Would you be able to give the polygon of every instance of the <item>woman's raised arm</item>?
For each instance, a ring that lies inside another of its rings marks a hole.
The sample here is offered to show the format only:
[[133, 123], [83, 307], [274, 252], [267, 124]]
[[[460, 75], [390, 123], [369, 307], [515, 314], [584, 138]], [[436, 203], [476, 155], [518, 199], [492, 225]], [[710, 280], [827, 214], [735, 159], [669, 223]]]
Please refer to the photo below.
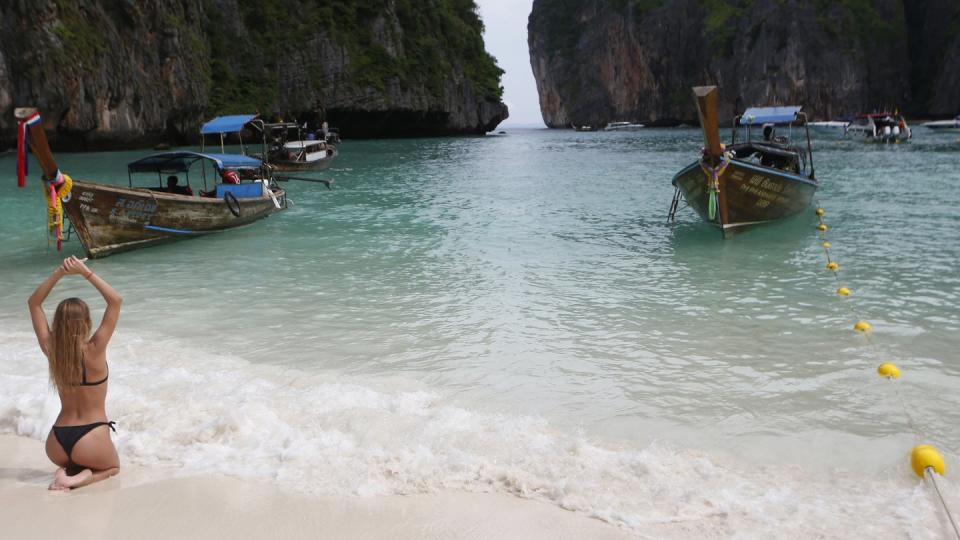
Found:
[[43, 310], [42, 304], [46, 299], [59, 280], [67, 273], [65, 267], [66, 261], [52, 272], [38, 287], [31, 295], [28, 299], [27, 303], [29, 308], [32, 324], [40, 346], [44, 354], [48, 355], [48, 348], [50, 337], [50, 330], [45, 312]]
[[105, 348], [111, 338], [119, 319], [120, 308], [123, 300], [113, 287], [87, 267], [82, 260], [72, 257], [64, 262], [65, 272], [72, 274], [80, 274], [92, 284], [101, 294], [106, 302], [106, 308], [99, 327], [90, 339], [91, 343], [99, 349]]

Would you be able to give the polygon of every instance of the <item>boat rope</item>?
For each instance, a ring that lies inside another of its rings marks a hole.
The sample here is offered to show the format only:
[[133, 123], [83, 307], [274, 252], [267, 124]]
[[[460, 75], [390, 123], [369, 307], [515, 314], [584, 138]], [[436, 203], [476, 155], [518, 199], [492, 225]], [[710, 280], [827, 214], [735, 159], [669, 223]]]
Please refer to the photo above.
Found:
[[949, 510], [946, 502], [943, 497], [936, 480], [936, 475], [931, 466], [924, 469], [925, 477], [928, 477], [933, 485], [936, 493], [943, 507], [957, 537], [960, 538], [960, 529]]
[[720, 158], [720, 160], [716, 166], [711, 166], [706, 164], [705, 159], [706, 155], [702, 156], [698, 163], [707, 177], [708, 209], [708, 216], [711, 221], [715, 219], [718, 205], [719, 179], [729, 164], [729, 161], [724, 153]]
[[[824, 219], [826, 213], [820, 202], [816, 201], [816, 215], [818, 219], [817, 229], [827, 262], [826, 267], [833, 275], [837, 287], [836, 294], [842, 298], [842, 302], [856, 322], [852, 328], [863, 337], [875, 359], [881, 361], [877, 369], [879, 374], [892, 382], [901, 376], [899, 368], [891, 362], [882, 360], [888, 357], [871, 335], [872, 325], [861, 317], [851, 301], [852, 291], [844, 285], [839, 275], [840, 267], [831, 252], [832, 245], [827, 236], [829, 228]], [[915, 445], [911, 453], [911, 464], [916, 474], [922, 478], [930, 478], [937, 496], [952, 526], [958, 540], [960, 540], [960, 531], [935, 479], [936, 474], [945, 474], [945, 467], [942, 456], [931, 445]], [[918, 425], [897, 386], [893, 385], [893, 389], [908, 425], [918, 442], [922, 437], [931, 438]]]

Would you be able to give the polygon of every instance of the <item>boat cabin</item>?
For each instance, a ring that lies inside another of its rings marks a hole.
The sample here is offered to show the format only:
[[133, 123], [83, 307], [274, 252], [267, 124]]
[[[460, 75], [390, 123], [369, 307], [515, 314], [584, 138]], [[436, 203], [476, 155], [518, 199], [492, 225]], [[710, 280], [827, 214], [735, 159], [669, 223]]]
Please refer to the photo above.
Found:
[[335, 150], [329, 148], [325, 140], [307, 140], [305, 141], [289, 141], [283, 144], [282, 150], [285, 154], [285, 159], [292, 161], [311, 161], [333, 155]]
[[[210, 197], [223, 198], [228, 191], [237, 199], [262, 197], [269, 188], [269, 179], [260, 160], [243, 155], [229, 154], [209, 154], [187, 151], [178, 151], [150, 155], [128, 164], [128, 175], [129, 187], [145, 189], [155, 192], [188, 197]], [[143, 179], [145, 175], [149, 175], [153, 184], [154, 174], [157, 185], [133, 185], [135, 179], [141, 184], [147, 183]]]
[[[800, 106], [781, 106], [777, 107], [757, 107], [749, 108], [741, 115], [734, 118], [731, 142], [725, 149], [734, 159], [764, 167], [774, 168], [814, 178], [812, 151], [806, 115]], [[795, 125], [804, 127], [807, 141], [807, 150], [793, 144], [793, 129]], [[738, 129], [746, 127], [746, 141], [737, 143]]]

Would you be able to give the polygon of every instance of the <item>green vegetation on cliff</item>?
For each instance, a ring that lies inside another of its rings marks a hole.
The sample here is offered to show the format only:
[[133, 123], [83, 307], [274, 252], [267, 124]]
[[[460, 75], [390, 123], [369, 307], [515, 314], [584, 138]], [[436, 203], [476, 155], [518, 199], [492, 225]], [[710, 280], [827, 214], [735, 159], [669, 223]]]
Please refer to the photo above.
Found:
[[84, 11], [73, 2], [66, 0], [57, 0], [56, 4], [60, 22], [53, 27], [53, 32], [60, 41], [63, 48], [55, 53], [60, 62], [69, 62], [74, 59], [88, 64], [94, 61], [106, 48], [106, 43], [102, 35], [89, 20]]
[[[343, 49], [355, 85], [385, 92], [392, 79], [404, 87], [423, 86], [435, 96], [442, 95], [447, 79], [459, 69], [471, 80], [478, 97], [496, 101], [502, 97], [500, 78], [503, 72], [485, 49], [482, 37], [483, 27], [474, 0], [432, 0], [425, 7], [423, 0], [238, 0], [243, 25], [250, 35], [237, 36], [231, 32], [236, 25], [219, 17], [215, 0], [206, 0], [212, 58], [212, 78], [211, 110], [218, 113], [263, 110], [276, 99], [280, 63], [294, 61], [293, 52], [308, 47], [320, 32]], [[313, 69], [308, 75], [316, 87], [324, 74]]]
[[895, 20], [891, 21], [885, 19], [878, 10], [873, 0], [814, 0], [818, 15], [818, 20], [822, 27], [836, 36], [848, 36], [851, 43], [855, 38], [864, 43], [869, 43], [899, 40], [903, 39], [906, 26], [902, 18], [903, 12], [895, 12]]
[[753, 0], [701, 0], [706, 11], [705, 26], [707, 35], [715, 49], [715, 55], [724, 56], [731, 54], [733, 42], [738, 30], [738, 22], [744, 11], [749, 8]]

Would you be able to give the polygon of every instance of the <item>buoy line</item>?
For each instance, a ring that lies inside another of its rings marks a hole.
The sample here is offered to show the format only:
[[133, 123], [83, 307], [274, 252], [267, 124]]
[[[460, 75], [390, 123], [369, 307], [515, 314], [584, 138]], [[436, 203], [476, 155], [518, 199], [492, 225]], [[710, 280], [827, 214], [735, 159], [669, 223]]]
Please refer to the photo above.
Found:
[[955, 534], [960, 538], [960, 530], [949, 509], [936, 481], [936, 475], [932, 472], [926, 474], [931, 469], [925, 469], [925, 477], [928, 477], [933, 485], [936, 493], [954, 530]]
[[[843, 299], [843, 303], [857, 322], [852, 328], [865, 339], [876, 359], [882, 359], [887, 357], [871, 337], [872, 325], [861, 317], [848, 300], [853, 293], [849, 288], [843, 285], [839, 275], [840, 265], [833, 258], [830, 251], [832, 245], [827, 238], [828, 226], [824, 220], [826, 212], [817, 200], [815, 213], [818, 219], [817, 228], [827, 261], [826, 268], [832, 273], [838, 287], [835, 293]], [[958, 540], [960, 540], [960, 530], [936, 482], [936, 475], [945, 475], [946, 466], [942, 456], [936, 448], [930, 445], [918, 444], [911, 450], [911, 467], [920, 479], [929, 478]], [[910, 428], [918, 440], [923, 432], [917, 425], [897, 387], [895, 385], [894, 390]], [[900, 370], [893, 362], [883, 361], [877, 368], [878, 374], [892, 382], [901, 376]]]

